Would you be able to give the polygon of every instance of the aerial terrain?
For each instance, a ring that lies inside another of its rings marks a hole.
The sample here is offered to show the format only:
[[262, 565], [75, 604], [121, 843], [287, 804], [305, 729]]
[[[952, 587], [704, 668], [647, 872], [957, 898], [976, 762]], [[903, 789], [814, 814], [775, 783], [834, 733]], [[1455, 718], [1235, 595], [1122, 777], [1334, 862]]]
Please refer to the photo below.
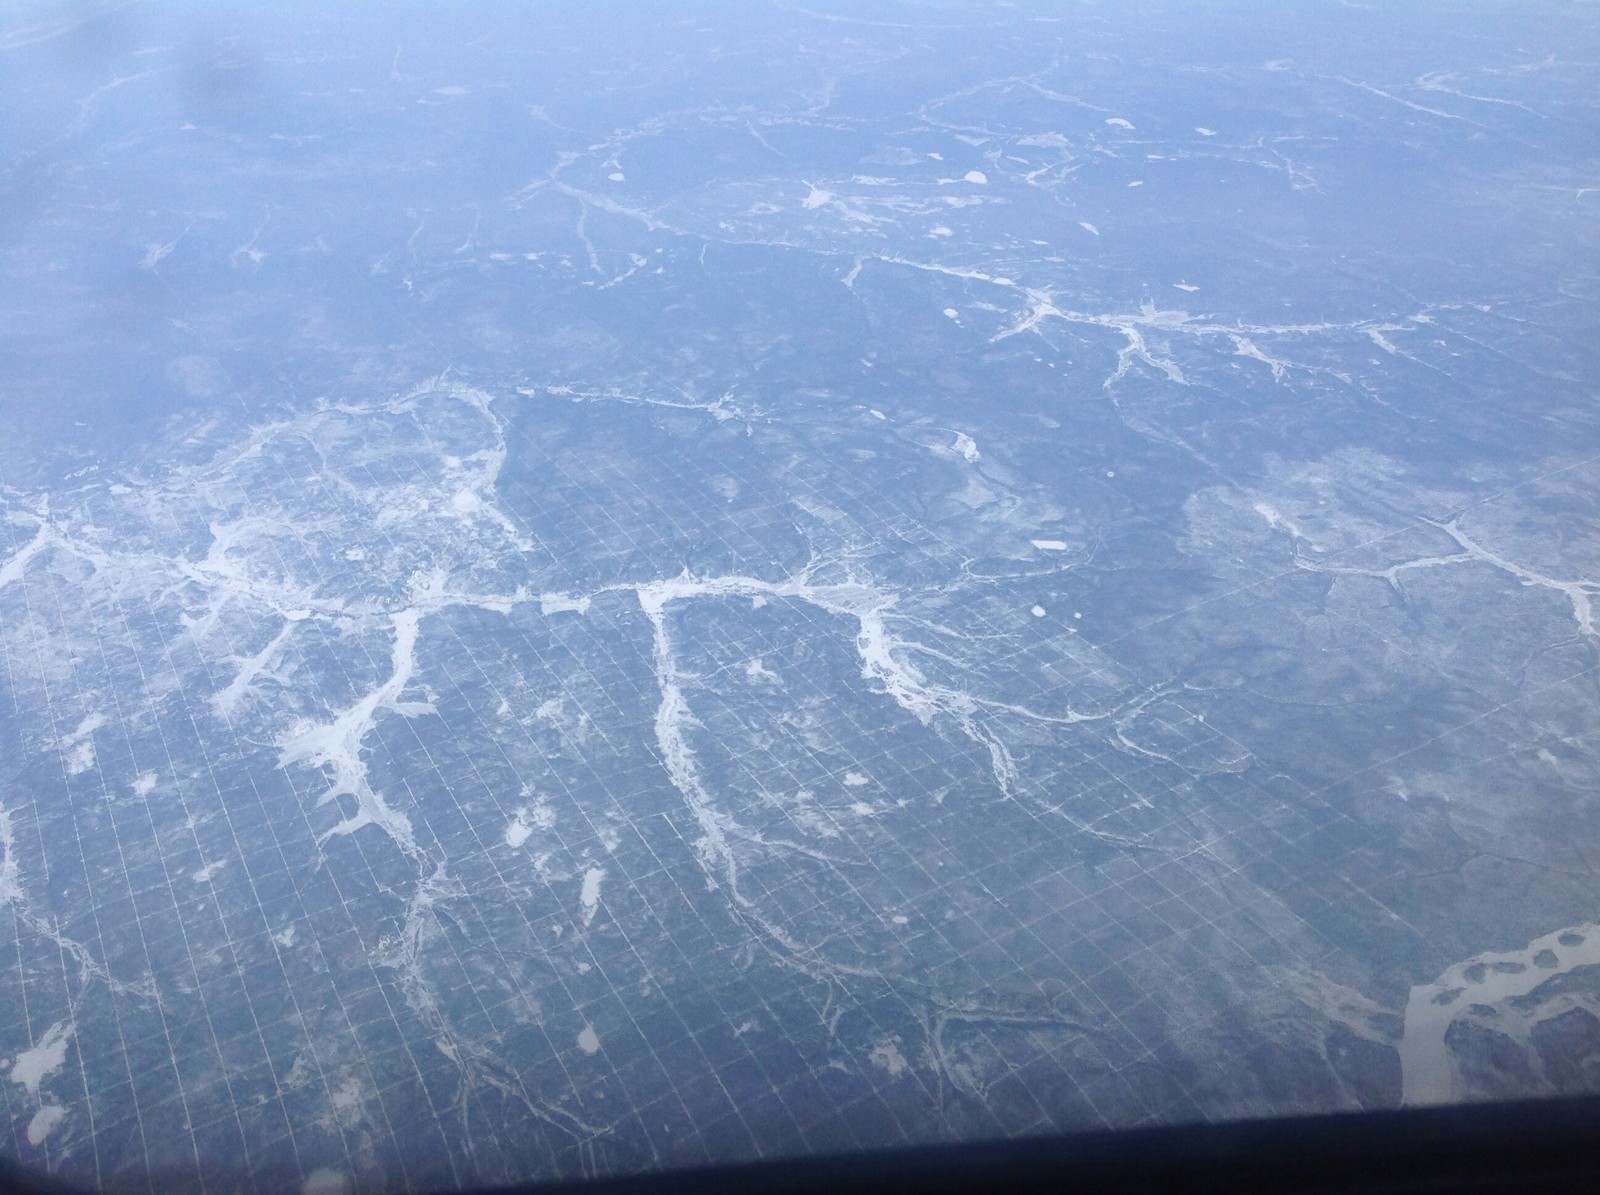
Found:
[[1600, 1091], [1600, 18], [1595, 4], [604, 3], [461, 6], [0, 5], [0, 1156], [79, 1185], [121, 1191], [435, 1189], [1027, 1134]]

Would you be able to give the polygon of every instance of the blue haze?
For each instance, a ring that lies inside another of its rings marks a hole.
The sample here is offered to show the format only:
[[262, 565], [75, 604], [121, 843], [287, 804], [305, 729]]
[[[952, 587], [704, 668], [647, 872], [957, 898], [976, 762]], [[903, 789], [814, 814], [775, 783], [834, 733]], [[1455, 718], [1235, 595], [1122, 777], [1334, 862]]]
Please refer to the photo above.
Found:
[[1600, 278], [1599, 13], [1593, 4], [816, 4], [0, 5], [0, 1103], [5, 1157], [76, 1182], [116, 1190], [437, 1188], [1046, 1132], [1600, 1090]]

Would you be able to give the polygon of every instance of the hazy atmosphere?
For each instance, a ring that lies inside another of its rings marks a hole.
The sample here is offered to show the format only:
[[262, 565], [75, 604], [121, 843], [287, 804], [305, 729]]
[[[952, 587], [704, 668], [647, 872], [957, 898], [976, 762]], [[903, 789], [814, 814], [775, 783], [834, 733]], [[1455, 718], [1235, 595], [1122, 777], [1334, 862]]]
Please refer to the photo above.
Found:
[[123, 1191], [433, 1189], [1025, 1134], [1600, 1090], [1600, 8], [1584, 3], [560, 3], [425, 5], [44, 4], [0, 2], [0, 1064], [1, 1156], [81, 1185]]

